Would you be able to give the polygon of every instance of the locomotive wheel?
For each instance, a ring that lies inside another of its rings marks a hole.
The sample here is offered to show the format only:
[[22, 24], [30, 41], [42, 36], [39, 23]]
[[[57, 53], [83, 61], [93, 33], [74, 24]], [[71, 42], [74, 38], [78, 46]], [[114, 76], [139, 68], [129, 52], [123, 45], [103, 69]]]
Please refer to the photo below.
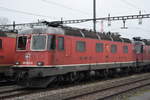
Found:
[[80, 72], [78, 72], [77, 75], [77, 80], [78, 82], [82, 81], [85, 77], [84, 73]]
[[109, 69], [109, 71], [108, 76], [112, 78], [116, 77], [115, 76], [115, 70], [113, 69]]
[[146, 66], [143, 68], [143, 72], [148, 72], [149, 68], [148, 70], [148, 66]]
[[5, 78], [5, 77], [4, 73], [0, 73], [0, 81], [4, 80]]
[[77, 77], [76, 72], [73, 72], [69, 74], [69, 78], [70, 82], [73, 82], [77, 80]]
[[124, 69], [123, 69], [126, 76], [129, 75], [130, 68], [128, 67]]
[[110, 69], [108, 75], [109, 73], [109, 77], [115, 78], [118, 77], [119, 73], [118, 74], [117, 69]]
[[108, 78], [108, 69], [104, 70], [103, 70], [102, 74], [104, 78], [108, 79], [106, 78]]

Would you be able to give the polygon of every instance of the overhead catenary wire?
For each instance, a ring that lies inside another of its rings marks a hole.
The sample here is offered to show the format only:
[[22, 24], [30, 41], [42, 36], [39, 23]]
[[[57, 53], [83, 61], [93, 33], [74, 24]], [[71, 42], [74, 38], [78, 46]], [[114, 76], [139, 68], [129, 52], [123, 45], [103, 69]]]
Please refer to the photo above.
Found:
[[146, 14], [146, 12], [147, 11], [142, 8], [137, 6], [130, 2], [126, 0], [119, 0], [122, 2], [135, 9], [139, 11], [140, 10], [144, 11]]
[[0, 10], [5, 10], [6, 11], [18, 13], [32, 16], [43, 17], [50, 18], [54, 20], [58, 19], [58, 18], [50, 16], [43, 15], [39, 14], [32, 13], [30, 12], [22, 11], [14, 9], [12, 9], [0, 6]]
[[72, 11], [75, 11], [82, 14], [87, 15], [92, 15], [90, 13], [77, 9], [64, 5], [53, 1], [47, 0], [40, 0], [46, 3], [58, 6]]
[[[122, 20], [122, 21], [126, 20], [141, 19], [150, 18], [150, 14], [142, 14], [138, 15], [133, 15], [121, 16], [117, 16], [111, 17], [111, 16], [99, 18], [96, 18], [97, 22], [98, 20], [113, 21], [117, 21]], [[49, 21], [44, 21], [44, 23], [48, 25], [53, 25], [51, 24], [55, 25], [60, 26], [58, 25], [67, 24], [74, 24], [86, 22], [93, 21], [93, 17], [92, 19], [83, 19], [69, 20], [58, 21], [54, 21], [48, 22]], [[32, 24], [31, 22], [30, 24]], [[19, 25], [21, 25], [20, 23]], [[10, 24], [9, 26], [11, 26]]]

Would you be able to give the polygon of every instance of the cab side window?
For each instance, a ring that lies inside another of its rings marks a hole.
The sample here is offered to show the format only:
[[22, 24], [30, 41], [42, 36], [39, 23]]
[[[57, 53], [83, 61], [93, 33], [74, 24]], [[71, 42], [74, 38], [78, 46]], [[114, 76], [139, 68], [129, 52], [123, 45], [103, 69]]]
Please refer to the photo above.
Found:
[[47, 46], [48, 50], [54, 50], [56, 47], [56, 40], [55, 36], [51, 35], [48, 36], [48, 41]]
[[64, 37], [58, 37], [58, 50], [64, 50]]
[[0, 49], [2, 49], [2, 40], [0, 38]]

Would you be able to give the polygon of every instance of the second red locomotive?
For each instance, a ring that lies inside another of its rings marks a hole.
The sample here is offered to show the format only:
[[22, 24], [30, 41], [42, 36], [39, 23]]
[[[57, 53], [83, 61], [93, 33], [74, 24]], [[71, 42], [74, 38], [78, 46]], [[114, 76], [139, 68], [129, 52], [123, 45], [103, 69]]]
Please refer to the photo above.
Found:
[[1, 29], [0, 34], [0, 75], [1, 79], [5, 78], [7, 76], [11, 76], [12, 74], [12, 72], [10, 66], [14, 65], [15, 61], [15, 60], [14, 56], [15, 57], [16, 37], [16, 33], [11, 31], [2, 31]]

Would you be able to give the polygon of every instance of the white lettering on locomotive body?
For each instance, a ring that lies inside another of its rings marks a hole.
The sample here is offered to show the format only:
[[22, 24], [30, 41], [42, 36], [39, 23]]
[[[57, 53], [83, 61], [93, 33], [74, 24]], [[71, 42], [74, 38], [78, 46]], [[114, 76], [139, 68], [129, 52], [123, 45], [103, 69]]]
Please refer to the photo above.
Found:
[[23, 64], [33, 64], [33, 62], [23, 62]]

